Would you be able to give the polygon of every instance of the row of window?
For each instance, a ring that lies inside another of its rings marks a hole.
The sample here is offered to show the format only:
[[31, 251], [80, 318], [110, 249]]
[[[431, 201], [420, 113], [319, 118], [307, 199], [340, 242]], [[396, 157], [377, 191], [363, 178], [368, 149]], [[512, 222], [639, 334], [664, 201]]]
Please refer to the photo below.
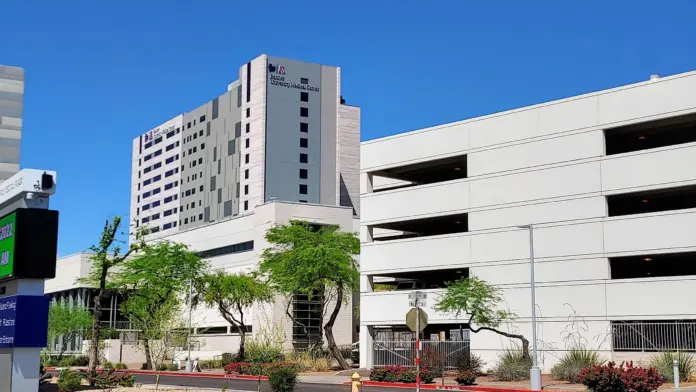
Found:
[[166, 147], [165, 151], [169, 151], [178, 146], [179, 146], [180, 142], [178, 141], [176, 142], [171, 144]]
[[198, 256], [202, 258], [209, 258], [223, 255], [228, 254], [238, 253], [250, 251], [254, 249], [254, 241], [248, 241], [240, 243], [211, 249], [198, 252]]
[[158, 181], [161, 180], [162, 176], [160, 175], [158, 175], [144, 181], [143, 182], [143, 186], [145, 186]]
[[144, 169], [143, 172], [144, 173], [148, 173], [153, 170], [155, 170], [161, 167], [163, 163], [159, 162], [151, 166]]
[[165, 185], [164, 190], [168, 190], [174, 188], [172, 187], [178, 186], [178, 181], [178, 180]]
[[201, 137], [203, 137], [203, 130], [199, 130], [201, 131], [195, 132], [191, 135], [190, 135], [183, 140], [184, 144], [188, 142], [190, 142], [196, 139], [200, 136]]
[[172, 163], [177, 160], [179, 159], [179, 154], [177, 154], [175, 155], [170, 157], [165, 160], [165, 163], [168, 164]]
[[158, 138], [154, 140], [149, 142], [144, 145], [144, 149], [148, 149], [154, 145], [156, 145], [163, 141], [162, 137], [158, 137]]
[[161, 192], [161, 188], [155, 188], [155, 189], [143, 193], [142, 198], [145, 199], [149, 197], [160, 193]]
[[143, 159], [145, 161], [147, 161], [162, 154], [162, 149], [160, 149], [150, 154], [146, 155]]

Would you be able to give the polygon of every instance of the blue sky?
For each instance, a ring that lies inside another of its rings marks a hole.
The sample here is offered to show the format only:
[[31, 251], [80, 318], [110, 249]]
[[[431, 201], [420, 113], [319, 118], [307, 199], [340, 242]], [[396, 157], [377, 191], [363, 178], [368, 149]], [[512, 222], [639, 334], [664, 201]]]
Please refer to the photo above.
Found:
[[652, 73], [668, 75], [696, 69], [696, 53], [694, 49], [696, 1], [464, 1], [353, 0], [343, 1], [125, 0], [115, 1], [35, 0], [27, 1], [4, 1], [1, 8], [0, 64], [18, 65], [26, 69], [25, 111], [21, 163], [24, 168], [57, 169], [59, 186], [51, 206], [60, 210], [59, 254], [64, 255], [79, 251], [96, 242], [105, 218], [129, 212], [131, 139], [179, 113], [187, 111], [222, 93], [237, 74], [239, 66], [261, 53], [342, 66], [343, 94], [349, 104], [362, 106], [362, 140], [366, 140], [428, 126], [644, 80]]

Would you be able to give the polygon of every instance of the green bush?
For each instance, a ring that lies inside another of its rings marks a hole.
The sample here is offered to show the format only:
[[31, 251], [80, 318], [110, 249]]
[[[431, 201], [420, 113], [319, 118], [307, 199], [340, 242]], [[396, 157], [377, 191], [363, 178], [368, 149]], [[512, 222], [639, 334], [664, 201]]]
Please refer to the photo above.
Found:
[[297, 369], [293, 366], [284, 366], [272, 369], [269, 373], [269, 382], [272, 392], [294, 392], [297, 379]]
[[72, 357], [72, 366], [81, 367], [88, 366], [89, 362], [89, 358], [88, 357], [83, 355], [79, 355], [79, 356]]
[[169, 367], [167, 364], [159, 364], [161, 365], [157, 366], [157, 370], [160, 371], [167, 371]]
[[178, 364], [172, 363], [167, 365], [167, 370], [170, 371], [178, 371], [179, 369], [179, 368]]
[[44, 365], [47, 366], [54, 367], [59, 366], [59, 362], [58, 359], [54, 358], [49, 358], [45, 363]]
[[501, 381], [518, 381], [528, 379], [532, 365], [531, 358], [525, 359], [522, 350], [516, 349], [508, 349], [498, 356], [498, 362], [492, 372], [494, 378]]
[[121, 362], [115, 364], [115, 369], [120, 370], [125, 370], [127, 369], [127, 365]]
[[106, 361], [102, 363], [102, 368], [105, 369], [114, 369], [114, 365], [113, 363], [109, 361]]
[[59, 361], [58, 366], [61, 367], [70, 367], [72, 366], [73, 358], [71, 357], [64, 357]]
[[486, 362], [478, 355], [474, 353], [471, 353], [467, 356], [461, 357], [457, 363], [457, 372], [471, 371], [477, 376], [483, 375], [483, 367]]
[[68, 369], [64, 369], [59, 373], [58, 388], [60, 392], [72, 392], [76, 390], [81, 387], [82, 383], [82, 378], [79, 373]]
[[693, 355], [685, 352], [662, 352], [651, 357], [649, 361], [649, 366], [655, 368], [666, 381], [674, 383], [673, 361], [677, 360], [678, 362], [679, 381], [686, 382], [691, 374], [696, 371], [696, 363]]
[[474, 385], [476, 378], [477, 375], [475, 371], [468, 369], [466, 370], [462, 370], [458, 371], [457, 376], [456, 374], [455, 380], [458, 384], [459, 385], [464, 385], [468, 386], [470, 385]]
[[582, 369], [590, 367], [593, 365], [601, 366], [605, 364], [606, 360], [600, 357], [600, 355], [595, 351], [579, 348], [569, 349], [561, 358], [559, 362], [551, 368], [551, 375], [556, 380], [568, 381], [572, 383], [580, 383], [579, 374]]
[[223, 368], [224, 364], [222, 359], [218, 360], [214, 359], [215, 360], [207, 360], [199, 361], [199, 366], [202, 370], [211, 369], [218, 369]]
[[238, 359], [236, 354], [229, 353], [223, 353], [221, 359], [222, 363], [221, 367], [227, 364], [234, 362], [243, 360], [242, 358]]

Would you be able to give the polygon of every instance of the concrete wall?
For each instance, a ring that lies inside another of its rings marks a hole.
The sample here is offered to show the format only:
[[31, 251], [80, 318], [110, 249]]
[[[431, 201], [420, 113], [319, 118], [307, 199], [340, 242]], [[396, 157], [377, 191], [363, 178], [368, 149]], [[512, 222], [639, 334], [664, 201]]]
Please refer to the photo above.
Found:
[[[689, 209], [609, 218], [606, 195], [696, 184], [696, 142], [606, 156], [603, 132], [605, 128], [696, 112], [696, 97], [686, 92], [696, 88], [696, 72], [632, 85], [364, 142], [361, 153], [361, 251], [361, 348], [369, 346], [369, 327], [380, 325], [402, 325], [407, 306], [408, 291], [372, 292], [370, 279], [381, 274], [448, 268], [464, 268], [504, 290], [505, 305], [518, 316], [516, 322], [503, 328], [531, 337], [531, 306], [529, 280], [529, 231], [515, 227], [534, 223], [534, 247], [536, 264], [538, 333], [543, 353], [540, 365], [547, 371], [568, 346], [567, 331], [581, 325], [588, 348], [600, 350], [607, 359], [613, 356], [608, 337], [610, 320], [696, 319], [696, 307], [686, 294], [696, 290], [696, 276], [610, 280], [608, 257], [696, 250], [696, 209]], [[390, 188], [400, 182], [377, 177], [378, 170], [463, 154], [468, 156], [468, 178], [373, 193], [376, 189]], [[470, 231], [463, 233], [371, 243], [377, 231], [371, 227], [377, 224], [467, 212]], [[499, 351], [511, 343], [488, 331], [472, 335], [471, 344], [492, 366]], [[458, 319], [426, 307], [431, 323], [458, 324], [467, 318]], [[442, 291], [429, 289], [428, 306], [432, 306]], [[361, 350], [362, 362], [369, 365], [366, 350]]]

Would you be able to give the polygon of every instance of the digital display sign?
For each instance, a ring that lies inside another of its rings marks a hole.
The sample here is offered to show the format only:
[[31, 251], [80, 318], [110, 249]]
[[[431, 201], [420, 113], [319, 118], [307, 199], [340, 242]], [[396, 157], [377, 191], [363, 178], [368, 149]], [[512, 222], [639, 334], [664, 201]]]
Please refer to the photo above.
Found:
[[11, 279], [50, 279], [55, 277], [57, 250], [58, 211], [43, 209], [18, 209], [13, 212], [0, 218], [0, 282]]

